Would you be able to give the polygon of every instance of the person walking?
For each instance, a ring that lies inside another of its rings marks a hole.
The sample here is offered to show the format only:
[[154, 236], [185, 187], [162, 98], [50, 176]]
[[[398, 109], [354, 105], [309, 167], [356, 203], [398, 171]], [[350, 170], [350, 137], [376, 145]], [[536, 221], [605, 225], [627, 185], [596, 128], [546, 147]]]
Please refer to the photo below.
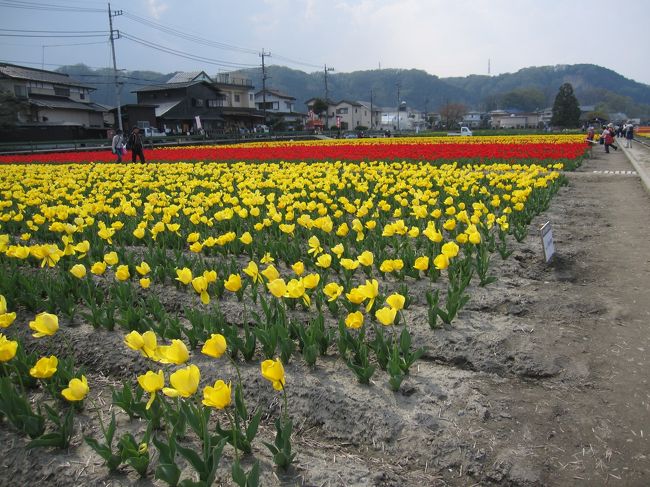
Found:
[[625, 148], [631, 148], [632, 144], [631, 143], [634, 138], [634, 126], [630, 123], [629, 125], [628, 123], [625, 133], [626, 144]]
[[127, 147], [131, 150], [132, 156], [132, 162], [135, 163], [138, 156], [141, 163], [146, 163], [145, 158], [143, 150], [144, 143], [142, 137], [140, 133], [139, 127], [134, 127], [132, 132], [127, 142]]
[[118, 129], [115, 135], [112, 140], [112, 151], [117, 157], [116, 163], [122, 163], [122, 157], [125, 152], [124, 147], [124, 139], [122, 130]]
[[605, 142], [604, 144], [606, 153], [609, 153], [609, 147], [615, 148], [613, 149], [616, 150], [619, 148], [614, 144], [614, 134], [615, 134], [613, 125], [611, 124], [610, 123], [604, 133], [605, 138]]

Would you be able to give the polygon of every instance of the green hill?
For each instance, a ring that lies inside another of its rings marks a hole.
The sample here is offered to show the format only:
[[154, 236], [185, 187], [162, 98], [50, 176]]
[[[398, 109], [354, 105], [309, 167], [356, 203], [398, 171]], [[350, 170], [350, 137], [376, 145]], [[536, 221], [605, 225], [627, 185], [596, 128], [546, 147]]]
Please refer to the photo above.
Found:
[[[394, 107], [398, 102], [398, 88], [400, 100], [417, 109], [435, 111], [447, 103], [461, 103], [472, 109], [485, 111], [497, 108], [508, 109], [533, 110], [551, 106], [559, 88], [565, 82], [570, 82], [581, 105], [594, 105], [600, 110], [607, 112], [622, 111], [633, 117], [650, 117], [650, 86], [628, 79], [609, 69], [589, 64], [526, 67], [516, 72], [496, 76], [474, 75], [463, 77], [441, 78], [421, 70], [379, 69], [346, 73], [328, 72], [329, 97], [334, 100], [345, 99], [371, 101], [377, 106]], [[281, 66], [272, 65], [267, 68], [267, 87], [277, 89], [296, 97], [296, 110], [306, 110], [304, 102], [313, 97], [325, 97], [324, 72], [309, 73]], [[112, 73], [110, 69], [93, 70], [83, 65], [62, 67], [61, 71], [97, 88], [91, 97], [95, 102], [114, 105], [115, 101]], [[144, 71], [121, 72], [122, 92], [122, 103], [135, 103], [133, 91], [144, 85], [163, 83], [173, 75]], [[256, 90], [262, 89], [262, 73], [260, 67], [239, 72], [252, 80]]]

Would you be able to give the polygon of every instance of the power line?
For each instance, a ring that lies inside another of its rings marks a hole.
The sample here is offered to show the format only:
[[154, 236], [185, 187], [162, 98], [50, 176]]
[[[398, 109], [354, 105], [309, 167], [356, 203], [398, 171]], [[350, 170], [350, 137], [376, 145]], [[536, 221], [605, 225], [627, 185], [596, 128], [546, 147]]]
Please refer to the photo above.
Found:
[[[163, 32], [195, 43], [217, 48], [239, 52], [247, 54], [259, 54], [256, 50], [216, 41], [214, 41], [188, 33], [184, 31], [173, 28], [127, 12], [123, 15], [129, 19]], [[317, 68], [321, 66], [300, 61], [287, 57], [278, 55], [274, 55], [275, 58], [294, 64]]]
[[156, 50], [162, 52], [184, 58], [209, 64], [225, 67], [230, 69], [253, 68], [258, 66], [256, 65], [231, 62], [209, 58], [188, 53], [157, 44], [123, 32], [121, 32], [119, 36], [131, 41]]
[[82, 7], [67, 5], [61, 5], [46, 3], [42, 3], [23, 1], [4, 0], [0, 2], [0, 6], [31, 10], [44, 10], [64, 12], [76, 12], [95, 13], [99, 12], [103, 13], [104, 9]]
[[279, 55], [274, 55], [275, 58], [287, 62], [294, 64], [299, 65], [320, 69], [322, 67], [319, 65], [308, 63], [294, 60], [290, 58]]
[[37, 34], [39, 35], [31, 34], [10, 34], [0, 33], [0, 37], [8, 37], [31, 38], [81, 38], [100, 37], [104, 37], [107, 35], [93, 34], [95, 35], [87, 34], [80, 34], [82, 35], [74, 34], [66, 34], [62, 35], [50, 34]]
[[72, 31], [62, 30], [36, 30], [14, 29], [8, 29], [0, 28], [0, 31], [6, 32], [25, 33], [53, 34], [101, 34], [105, 35], [110, 32], [103, 30], [76, 30]]
[[256, 50], [246, 48], [207, 39], [170, 27], [164, 25], [127, 12], [125, 12], [124, 16], [129, 19], [168, 34], [190, 41], [208, 46], [245, 53], [250, 54], [257, 54]]

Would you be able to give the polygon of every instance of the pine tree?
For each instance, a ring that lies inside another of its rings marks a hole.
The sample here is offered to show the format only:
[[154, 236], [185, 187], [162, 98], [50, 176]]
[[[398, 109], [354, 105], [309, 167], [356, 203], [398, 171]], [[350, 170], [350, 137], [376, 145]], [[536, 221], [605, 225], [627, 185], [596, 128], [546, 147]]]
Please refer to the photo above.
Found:
[[551, 124], [554, 126], [565, 128], [575, 128], [579, 126], [580, 118], [580, 109], [578, 101], [574, 94], [572, 85], [569, 83], [564, 83], [560, 88], [553, 105]]

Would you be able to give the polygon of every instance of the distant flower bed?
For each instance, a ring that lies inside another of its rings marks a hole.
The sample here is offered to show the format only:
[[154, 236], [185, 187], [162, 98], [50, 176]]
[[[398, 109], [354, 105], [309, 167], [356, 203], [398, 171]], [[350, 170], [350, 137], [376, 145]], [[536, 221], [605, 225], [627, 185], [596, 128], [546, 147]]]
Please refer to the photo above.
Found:
[[[195, 161], [289, 161], [337, 160], [350, 161], [400, 160], [421, 161], [443, 160], [447, 161], [464, 160], [532, 160], [539, 161], [553, 159], [574, 160], [584, 155], [585, 147], [583, 135], [564, 136], [457, 137], [403, 138], [336, 140], [293, 142], [267, 142], [233, 145], [160, 148], [145, 151], [147, 159], [152, 162]], [[0, 156], [0, 163], [69, 163], [114, 162], [115, 156], [107, 150], [102, 152], [92, 151], [46, 154], [12, 155]], [[127, 153], [125, 160], [130, 160]]]

